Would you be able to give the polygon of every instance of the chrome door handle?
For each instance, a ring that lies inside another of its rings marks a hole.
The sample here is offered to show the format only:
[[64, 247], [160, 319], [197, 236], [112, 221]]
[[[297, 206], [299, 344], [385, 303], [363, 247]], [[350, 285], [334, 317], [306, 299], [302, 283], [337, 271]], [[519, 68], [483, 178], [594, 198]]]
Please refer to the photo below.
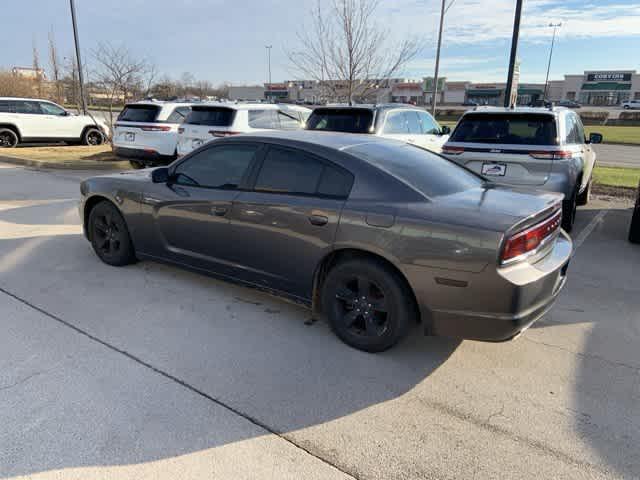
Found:
[[214, 206], [216, 207], [212, 207], [211, 212], [216, 216], [223, 216], [227, 213], [228, 209], [227, 207], [221, 206]]
[[317, 226], [323, 226], [327, 224], [328, 222], [328, 217], [327, 217], [323, 215], [310, 215], [308, 218], [311, 224]]

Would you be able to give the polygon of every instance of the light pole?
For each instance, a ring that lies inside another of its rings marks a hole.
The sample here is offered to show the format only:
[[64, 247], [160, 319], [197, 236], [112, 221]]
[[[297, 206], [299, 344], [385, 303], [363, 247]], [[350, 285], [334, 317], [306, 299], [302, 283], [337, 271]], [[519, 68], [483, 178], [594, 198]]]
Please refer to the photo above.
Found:
[[561, 27], [562, 23], [560, 22], [555, 24], [553, 23], [549, 23], [548, 27], [553, 27], [553, 33], [550, 51], [549, 54], [548, 64], [544, 89], [543, 99], [546, 100], [547, 98], [548, 85], [550, 69], [552, 58], [557, 29]]
[[272, 45], [265, 45], [265, 49], [267, 50], [268, 68], [268, 83], [271, 84], [271, 53]]
[[511, 49], [507, 82], [505, 93], [504, 106], [508, 109], [511, 105], [511, 92], [513, 84], [513, 80], [517, 55], [518, 43], [522, 8], [523, 0], [517, 0], [514, 21]]
[[84, 92], [84, 80], [83, 69], [81, 57], [78, 32], [76, 18], [76, 14], [74, 0], [70, 0], [70, 4], [75, 45], [77, 65], [78, 67], [78, 73], [79, 85], [81, 101], [82, 113], [86, 115], [87, 113], [87, 109], [86, 100]]
[[453, 4], [456, 0], [451, 0], [448, 6], [445, 7], [446, 0], [442, 0], [441, 6], [441, 10], [439, 26], [439, 31], [437, 47], [435, 67], [434, 78], [434, 83], [432, 91], [432, 114], [435, 118], [436, 113], [437, 97], [438, 85], [439, 65], [443, 31], [444, 17], [449, 9]]

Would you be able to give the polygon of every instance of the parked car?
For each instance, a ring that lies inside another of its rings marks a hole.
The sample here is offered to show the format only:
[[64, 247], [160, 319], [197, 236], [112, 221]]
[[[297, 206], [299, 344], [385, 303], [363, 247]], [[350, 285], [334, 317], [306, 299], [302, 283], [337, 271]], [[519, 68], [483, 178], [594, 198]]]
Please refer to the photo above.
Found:
[[328, 131], [367, 134], [398, 140], [437, 152], [441, 152], [441, 147], [447, 141], [450, 130], [446, 125], [441, 127], [435, 119], [423, 109], [415, 106], [399, 104], [381, 104], [377, 105], [340, 105], [315, 108], [306, 123], [306, 129], [316, 131]]
[[177, 148], [178, 128], [191, 111], [192, 103], [163, 102], [155, 101], [143, 101], [127, 104], [119, 115], [115, 124], [113, 140], [113, 151], [117, 156], [129, 159], [133, 168], [141, 168], [168, 164], [176, 158]]
[[625, 109], [640, 109], [640, 99], [636, 99], [634, 100], [630, 100], [622, 103], [622, 107]]
[[581, 104], [575, 101], [566, 99], [568, 100], [562, 100], [556, 103], [557, 106], [569, 108], [577, 109], [581, 108]]
[[602, 135], [594, 132], [586, 139], [581, 118], [573, 111], [560, 107], [544, 109], [526, 107], [511, 109], [492, 107], [466, 112], [458, 123], [449, 140], [443, 147], [443, 154], [448, 158], [490, 179], [495, 183], [529, 187], [562, 193], [566, 196], [563, 205], [563, 228], [569, 232], [573, 227], [577, 205], [586, 205], [589, 201], [596, 155], [591, 145], [602, 142]]
[[310, 109], [293, 105], [285, 105], [254, 103], [212, 103], [206, 104], [194, 105], [183, 125], [178, 128], [177, 154], [181, 156], [216, 138], [245, 133], [274, 129], [290, 130], [301, 129], [304, 124], [305, 118], [311, 111]]
[[369, 136], [301, 131], [274, 131], [221, 138], [162, 168], [91, 178], [81, 183], [80, 211], [85, 234], [102, 262], [120, 267], [140, 259], [157, 259], [263, 289], [310, 306], [316, 317], [326, 317], [336, 334], [352, 347], [373, 352], [387, 349], [403, 338], [417, 321], [427, 334], [497, 341], [512, 339], [548, 311], [564, 284], [573, 244], [560, 227], [562, 195], [494, 186], [476, 174], [426, 150], [396, 141]]
[[467, 100], [462, 103], [462, 106], [476, 106], [480, 105], [475, 101], [471, 100]]
[[55, 142], [80, 143], [87, 145], [101, 145], [110, 135], [110, 128], [104, 120], [87, 115], [77, 115], [52, 102], [46, 100], [27, 98], [0, 97], [0, 147], [11, 148], [21, 143]]

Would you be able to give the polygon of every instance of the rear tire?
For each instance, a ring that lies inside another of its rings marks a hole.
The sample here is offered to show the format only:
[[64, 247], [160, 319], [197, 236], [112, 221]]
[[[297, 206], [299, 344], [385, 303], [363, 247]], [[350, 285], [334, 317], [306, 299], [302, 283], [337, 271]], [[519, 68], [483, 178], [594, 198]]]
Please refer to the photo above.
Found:
[[568, 234], [572, 231], [576, 216], [577, 208], [577, 189], [576, 189], [570, 199], [563, 201], [563, 212], [562, 227]]
[[0, 148], [13, 148], [17, 146], [19, 139], [17, 133], [13, 130], [9, 128], [0, 128]]
[[322, 305], [333, 331], [343, 342], [352, 347], [367, 352], [379, 352], [389, 349], [407, 335], [416, 310], [413, 300], [405, 283], [396, 272], [379, 262], [369, 259], [352, 259], [337, 264], [329, 272], [324, 282], [322, 294]]
[[88, 224], [92, 246], [98, 257], [105, 263], [114, 266], [123, 266], [136, 262], [135, 251], [128, 230], [126, 223], [118, 209], [110, 202], [106, 201], [102, 201], [93, 208], [90, 213]]
[[96, 146], [101, 145], [105, 142], [105, 138], [103, 133], [100, 129], [92, 127], [85, 130], [81, 140], [83, 145]]
[[591, 196], [591, 191], [593, 180], [591, 179], [585, 188], [585, 189], [582, 193], [577, 196], [577, 205], [580, 206], [584, 206], [588, 204], [590, 200]]

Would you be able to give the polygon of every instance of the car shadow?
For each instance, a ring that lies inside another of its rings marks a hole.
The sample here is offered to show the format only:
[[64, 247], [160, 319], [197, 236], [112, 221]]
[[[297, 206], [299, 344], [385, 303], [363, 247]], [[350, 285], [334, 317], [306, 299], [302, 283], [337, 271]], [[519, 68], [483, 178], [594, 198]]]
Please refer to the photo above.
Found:
[[[143, 262], [121, 269], [105, 266], [96, 257], [82, 235], [53, 235], [36, 238], [0, 238], [0, 286], [46, 314], [33, 320], [33, 335], [0, 343], [11, 362], [0, 366], [7, 373], [0, 381], [0, 419], [0, 476], [10, 477], [69, 468], [131, 465], [168, 459], [264, 436], [270, 431], [287, 434], [335, 420], [400, 397], [427, 379], [453, 354], [461, 341], [423, 336], [418, 324], [410, 337], [390, 351], [374, 355], [357, 351], [339, 342], [325, 322], [311, 322], [309, 310], [258, 291], [153, 262]], [[30, 218], [39, 223], [36, 209], [46, 216], [52, 214], [50, 205], [28, 206]], [[244, 426], [220, 427], [220, 417], [234, 417], [226, 423], [244, 422]], [[6, 318], [10, 332], [17, 327]], [[245, 417], [231, 416], [229, 408]], [[15, 211], [4, 212], [16, 220]], [[68, 353], [59, 348], [68, 342]], [[59, 215], [69, 207], [61, 204]]]

